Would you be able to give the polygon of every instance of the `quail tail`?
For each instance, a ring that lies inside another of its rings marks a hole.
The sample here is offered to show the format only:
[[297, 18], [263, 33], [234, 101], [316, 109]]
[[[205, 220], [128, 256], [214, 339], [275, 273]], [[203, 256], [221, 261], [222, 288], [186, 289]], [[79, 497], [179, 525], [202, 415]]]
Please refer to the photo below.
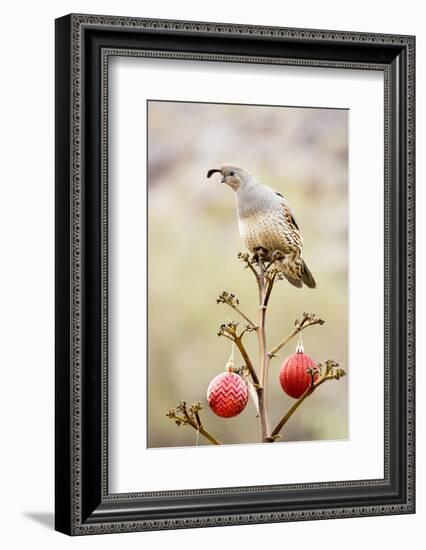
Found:
[[303, 263], [303, 274], [302, 278], [303, 282], [307, 287], [312, 288], [316, 288], [316, 282], [313, 276], [306, 263], [302, 259]]
[[303, 288], [303, 284], [302, 280], [291, 277], [288, 273], [284, 272], [283, 273], [283, 274], [288, 281], [289, 282], [294, 286], [298, 288]]

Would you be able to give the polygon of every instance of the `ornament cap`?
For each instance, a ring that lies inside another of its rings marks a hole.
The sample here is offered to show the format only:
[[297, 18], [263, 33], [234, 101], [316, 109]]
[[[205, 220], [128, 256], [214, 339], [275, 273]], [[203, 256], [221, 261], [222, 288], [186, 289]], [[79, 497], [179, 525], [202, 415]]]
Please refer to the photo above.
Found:
[[301, 334], [299, 334], [298, 343], [297, 341], [296, 349], [296, 353], [304, 353], [304, 347], [302, 338]]

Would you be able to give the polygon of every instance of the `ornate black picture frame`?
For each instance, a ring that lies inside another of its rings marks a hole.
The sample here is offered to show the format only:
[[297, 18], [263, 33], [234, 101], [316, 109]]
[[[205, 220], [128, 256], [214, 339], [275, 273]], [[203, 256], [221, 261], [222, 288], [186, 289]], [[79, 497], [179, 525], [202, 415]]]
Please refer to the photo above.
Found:
[[[415, 513], [414, 462], [414, 325], [415, 75], [415, 37], [406, 36], [179, 21], [157, 20], [74, 14], [56, 20], [56, 452], [56, 530], [74, 535], [364, 516]], [[356, 481], [123, 494], [112, 494], [108, 492], [107, 444], [108, 440], [107, 267], [107, 195], [108, 191], [107, 142], [108, 105], [107, 88], [108, 58], [116, 55], [161, 58], [274, 64], [382, 71], [384, 75], [385, 243], [385, 291], [384, 478]]]

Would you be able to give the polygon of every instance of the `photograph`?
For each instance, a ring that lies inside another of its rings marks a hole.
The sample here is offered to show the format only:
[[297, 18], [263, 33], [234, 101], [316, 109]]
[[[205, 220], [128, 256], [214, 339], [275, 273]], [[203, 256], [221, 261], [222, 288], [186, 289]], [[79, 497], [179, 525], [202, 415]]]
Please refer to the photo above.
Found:
[[411, 0], [401, 3], [364, 1], [232, 2], [103, 0], [3, 3], [2, 114], [1, 275], [1, 451], [0, 550], [264, 550], [268, 544], [284, 550], [361, 550], [370, 543], [386, 550], [416, 550], [425, 547], [426, 477], [422, 465], [426, 456], [426, 371], [421, 362], [426, 353], [426, 292], [417, 282], [426, 279], [425, 151], [426, 33], [425, 4]]
[[[415, 513], [415, 120], [416, 25], [399, 13], [394, 29], [376, 13], [377, 33], [366, 29], [363, 17], [325, 22], [332, 12], [317, 7], [318, 27], [291, 18], [245, 21], [212, 19], [135, 16], [74, 13], [58, 14], [55, 25], [55, 530], [73, 536], [139, 532], [211, 528], [268, 524], [289, 523], [289, 533], [322, 520], [333, 520], [334, 540], [357, 540], [347, 533], [349, 519], [392, 515], [392, 525], [401, 516]], [[40, 193], [30, 177], [32, 193]]]
[[339, 440], [349, 439], [348, 424], [349, 343], [348, 258], [348, 141], [349, 109], [308, 106], [254, 105], [154, 100], [147, 100], [147, 246], [148, 250], [147, 448]]

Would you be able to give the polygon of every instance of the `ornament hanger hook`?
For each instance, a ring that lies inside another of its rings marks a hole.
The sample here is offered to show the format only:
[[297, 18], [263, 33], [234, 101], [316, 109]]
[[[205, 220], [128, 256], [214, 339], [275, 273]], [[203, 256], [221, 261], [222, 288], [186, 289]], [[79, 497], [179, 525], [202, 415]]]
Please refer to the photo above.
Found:
[[296, 353], [304, 353], [304, 347], [303, 342], [302, 335], [300, 332], [299, 334], [296, 349]]
[[226, 370], [229, 371], [233, 371], [233, 370], [235, 366], [234, 353], [235, 355], [235, 343], [236, 342], [232, 341], [232, 345], [231, 352], [230, 356], [226, 365]]

